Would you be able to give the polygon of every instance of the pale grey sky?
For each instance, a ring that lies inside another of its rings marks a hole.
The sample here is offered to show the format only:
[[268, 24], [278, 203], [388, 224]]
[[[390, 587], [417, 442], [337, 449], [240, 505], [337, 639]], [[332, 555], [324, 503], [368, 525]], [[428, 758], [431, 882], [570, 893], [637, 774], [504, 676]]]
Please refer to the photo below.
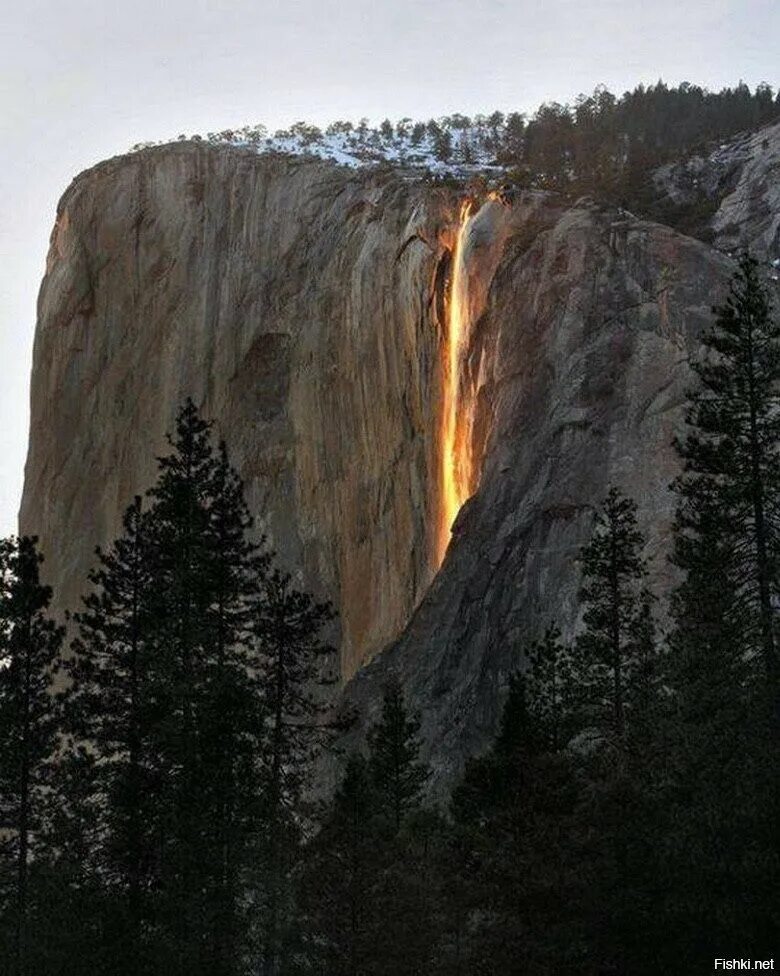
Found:
[[0, 0], [0, 489], [0, 536], [15, 530], [26, 448], [28, 385], [37, 294], [57, 201], [75, 173], [140, 141], [261, 122], [274, 129], [301, 118], [321, 123], [338, 118], [428, 117], [456, 111], [531, 110], [544, 100], [565, 100], [602, 82], [618, 93], [640, 82], [689, 80], [715, 88], [743, 79], [750, 84], [780, 82], [780, 4], [771, 0], [332, 0]]

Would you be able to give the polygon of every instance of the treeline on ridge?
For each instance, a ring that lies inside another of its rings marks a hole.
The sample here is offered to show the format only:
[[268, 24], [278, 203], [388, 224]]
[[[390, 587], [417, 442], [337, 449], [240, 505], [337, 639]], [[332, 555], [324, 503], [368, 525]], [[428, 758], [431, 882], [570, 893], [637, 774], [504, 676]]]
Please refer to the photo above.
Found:
[[263, 124], [208, 133], [204, 139], [214, 143], [239, 143], [261, 149], [291, 142], [302, 150], [333, 139], [344, 149], [368, 162], [386, 159], [423, 165], [429, 161], [457, 168], [501, 167], [516, 184], [574, 192], [594, 192], [637, 203], [650, 169], [744, 131], [751, 131], [780, 118], [780, 93], [764, 82], [752, 89], [744, 83], [715, 92], [687, 81], [672, 87], [659, 80], [655, 85], [640, 85], [618, 97], [602, 85], [568, 103], [546, 102], [530, 116], [517, 112], [465, 115], [458, 113], [424, 121], [406, 117], [396, 121], [388, 119], [373, 127], [366, 118], [356, 123], [339, 119], [323, 129], [308, 122], [298, 122], [271, 135]]

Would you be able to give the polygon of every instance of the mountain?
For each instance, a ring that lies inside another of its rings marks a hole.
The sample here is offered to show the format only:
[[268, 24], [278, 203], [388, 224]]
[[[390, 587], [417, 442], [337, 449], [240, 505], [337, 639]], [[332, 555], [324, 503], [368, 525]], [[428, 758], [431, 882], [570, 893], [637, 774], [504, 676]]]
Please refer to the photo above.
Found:
[[[433, 182], [405, 166], [360, 167], [237, 146], [181, 141], [106, 161], [78, 176], [60, 201], [39, 299], [31, 395], [31, 432], [19, 529], [39, 535], [59, 611], [77, 606], [95, 549], [117, 534], [124, 506], [150, 483], [174, 416], [185, 396], [192, 396], [226, 439], [262, 532], [303, 586], [335, 601], [345, 698], [364, 718], [374, 714], [388, 674], [400, 675], [434, 770], [433, 789], [441, 789], [494, 732], [509, 674], [520, 665], [522, 644], [554, 619], [569, 633], [577, 626], [578, 549], [590, 533], [593, 510], [613, 483], [637, 499], [656, 591], [668, 589], [669, 482], [678, 470], [671, 439], [681, 428], [688, 362], [735, 267], [729, 251], [749, 244], [774, 278], [780, 257], [779, 124], [655, 170], [647, 211], [698, 232], [699, 238], [593, 199], [544, 191]], [[442, 562], [450, 511], [445, 470], [449, 450], [461, 498], [475, 489], [458, 514]], [[455, 427], [447, 432], [446, 404], [456, 404]], [[462, 341], [452, 345], [455, 307]]]

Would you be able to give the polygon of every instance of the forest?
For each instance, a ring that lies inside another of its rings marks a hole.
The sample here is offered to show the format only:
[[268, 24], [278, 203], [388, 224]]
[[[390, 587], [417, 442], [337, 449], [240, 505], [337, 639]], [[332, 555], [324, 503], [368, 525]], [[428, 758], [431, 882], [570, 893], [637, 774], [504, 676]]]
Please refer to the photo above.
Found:
[[[458, 112], [430, 120], [386, 119], [374, 126], [365, 118], [355, 123], [339, 119], [324, 128], [302, 121], [272, 133], [261, 124], [178, 138], [251, 147], [259, 151], [307, 152], [351, 160], [351, 164], [382, 163], [420, 167], [435, 176], [465, 177], [476, 172], [499, 172], [516, 186], [540, 188], [573, 194], [592, 193], [638, 207], [649, 205], [648, 177], [655, 167], [695, 152], [710, 152], [721, 141], [780, 119], [780, 93], [764, 82], [752, 89], [742, 82], [715, 92], [687, 81], [672, 87], [659, 80], [655, 85], [640, 85], [618, 97], [601, 84], [591, 94], [580, 94], [571, 103], [545, 102], [532, 114], [496, 111], [471, 117]], [[153, 144], [145, 142], [132, 147], [137, 151]]]
[[[564, 641], [556, 619], [516, 646], [517, 669], [503, 693], [503, 716], [491, 749], [471, 759], [447, 801], [433, 803], [416, 720], [397, 681], [386, 685], [380, 716], [349, 755], [338, 746], [354, 717], [332, 706], [339, 683], [336, 650], [327, 639], [334, 610], [296, 587], [254, 528], [229, 452], [191, 400], [182, 406], [154, 484], [127, 507], [120, 536], [96, 557], [82, 604], [64, 624], [52, 620], [35, 537], [7, 538], [0, 544], [0, 971], [15, 976], [260, 976], [424, 976], [588, 976], [708, 972], [715, 957], [771, 958], [776, 945], [780, 872], [780, 668], [777, 660], [780, 569], [780, 324], [771, 306], [763, 265], [743, 254], [726, 302], [717, 308], [693, 370], [685, 434], [675, 443], [683, 472], [672, 485], [677, 504], [671, 547], [672, 593], [651, 592], [635, 502], [614, 485], [593, 514], [592, 535], [580, 554], [582, 623], [573, 641]], [[327, 753], [342, 773], [333, 797], [317, 798], [311, 773]], [[760, 104], [738, 94], [713, 104], [727, 127]], [[639, 119], [639, 109], [605, 96], [594, 118]], [[647, 152], [692, 135], [667, 122]], [[650, 132], [652, 96], [638, 98]]]

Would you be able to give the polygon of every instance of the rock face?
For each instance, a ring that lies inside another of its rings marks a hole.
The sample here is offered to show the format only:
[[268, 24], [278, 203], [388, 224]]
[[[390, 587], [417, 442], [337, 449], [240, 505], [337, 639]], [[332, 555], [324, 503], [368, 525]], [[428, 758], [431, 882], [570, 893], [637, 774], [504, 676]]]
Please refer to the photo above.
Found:
[[[591, 532], [594, 508], [614, 483], [637, 499], [656, 591], [669, 588], [668, 531], [674, 501], [667, 487], [678, 469], [671, 438], [681, 427], [689, 357], [734, 268], [729, 257], [699, 241], [586, 200], [566, 209], [552, 197], [528, 192], [509, 205], [489, 200], [472, 221], [465, 247], [473, 318], [467, 368], [476, 398], [474, 441], [481, 468], [479, 489], [458, 515], [444, 563], [436, 572], [435, 551], [439, 493], [440, 411], [447, 269], [458, 212], [459, 195], [391, 172], [349, 172], [334, 165], [179, 143], [104, 163], [76, 179], [60, 204], [40, 300], [32, 388], [32, 424], [20, 530], [39, 534], [60, 608], [76, 605], [95, 546], [113, 538], [126, 503], [149, 484], [179, 403], [191, 394], [226, 438], [262, 531], [306, 587], [332, 599], [338, 608], [345, 695], [365, 722], [376, 712], [384, 681], [397, 673], [421, 722], [426, 757], [434, 767], [433, 791], [444, 790], [469, 754], [484, 747], [494, 733], [508, 676], [521, 662], [522, 645], [554, 620], [570, 635], [577, 625], [578, 551]], [[773, 254], [777, 227], [755, 200], [775, 200], [768, 155], [759, 167], [752, 147], [732, 175], [732, 192], [720, 202], [723, 241], [729, 221]]]
[[489, 429], [479, 492], [462, 508], [445, 562], [401, 639], [355, 676], [346, 695], [365, 721], [376, 715], [381, 687], [390, 673], [400, 676], [409, 700], [422, 719], [421, 733], [434, 773], [432, 788], [438, 793], [451, 783], [467, 756], [484, 749], [495, 731], [509, 674], [521, 664], [523, 643], [540, 635], [547, 623], [556, 622], [569, 637], [578, 623], [579, 550], [591, 533], [594, 508], [614, 483], [637, 500], [655, 592], [667, 590], [670, 578], [666, 555], [674, 500], [667, 486], [678, 470], [671, 439], [683, 424], [684, 392], [691, 378], [686, 361], [710, 315], [710, 305], [724, 293], [732, 269], [729, 259], [662, 226], [615, 215], [584, 201], [528, 241], [521, 233], [510, 239], [495, 277], [476, 338], [486, 352], [485, 381], [481, 391], [482, 428]]
[[386, 177], [353, 173], [333, 166], [184, 143], [103, 163], [77, 178], [61, 200], [40, 295], [31, 396], [31, 431], [20, 530], [39, 534], [60, 609], [77, 606], [96, 545], [112, 540], [131, 497], [150, 485], [176, 411], [189, 394], [227, 439], [261, 530], [304, 586], [332, 599], [339, 609], [343, 670], [346, 675], [400, 632], [433, 576], [438, 361], [437, 268], [446, 248], [439, 238], [451, 224], [450, 196]]
[[677, 207], [688, 207], [705, 204], [706, 222], [712, 242], [719, 248], [725, 250], [750, 249], [759, 259], [773, 261], [780, 258], [780, 122], [723, 144], [708, 155], [694, 155], [684, 160], [661, 167], [654, 175], [654, 182], [659, 193]]

